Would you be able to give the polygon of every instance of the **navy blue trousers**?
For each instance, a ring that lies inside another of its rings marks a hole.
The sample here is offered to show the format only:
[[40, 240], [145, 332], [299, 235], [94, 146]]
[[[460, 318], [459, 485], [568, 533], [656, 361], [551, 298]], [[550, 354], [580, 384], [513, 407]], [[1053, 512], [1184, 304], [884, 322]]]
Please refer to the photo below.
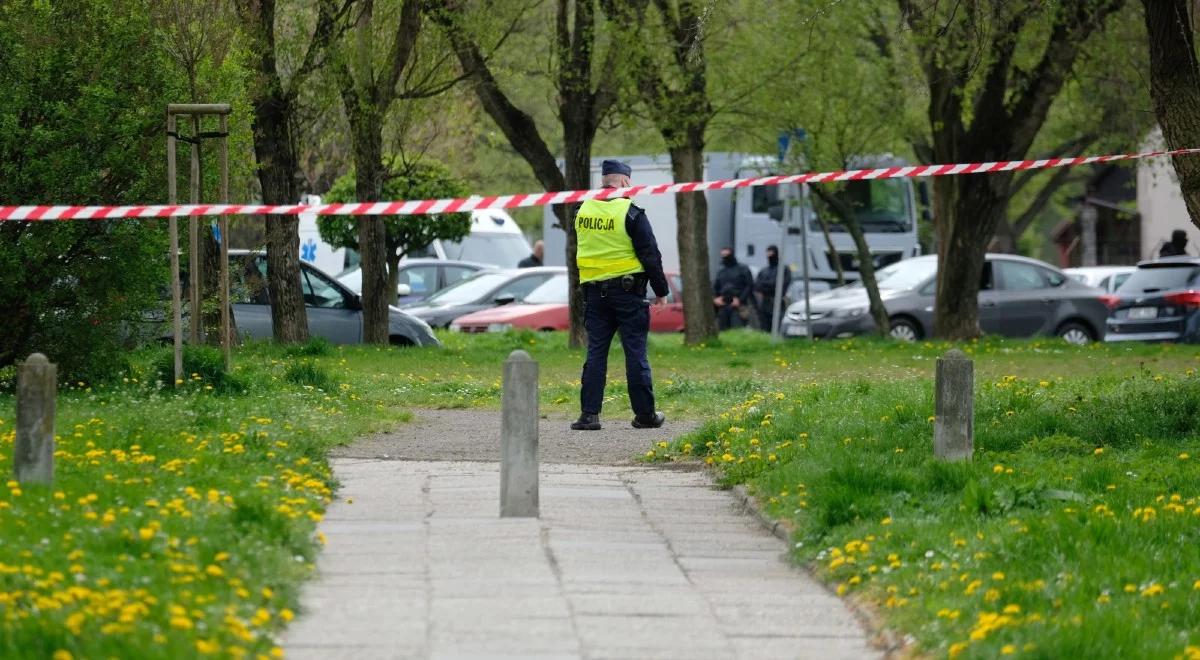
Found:
[[600, 415], [607, 376], [607, 367], [609, 351], [614, 334], [619, 332], [625, 356], [627, 384], [631, 407], [637, 416], [648, 416], [656, 412], [651, 371], [647, 356], [647, 336], [649, 329], [649, 303], [642, 294], [622, 290], [620, 286], [611, 284], [604, 288], [599, 285], [590, 283], [583, 286], [585, 327], [588, 337], [587, 355], [582, 374], [581, 407], [583, 413]]

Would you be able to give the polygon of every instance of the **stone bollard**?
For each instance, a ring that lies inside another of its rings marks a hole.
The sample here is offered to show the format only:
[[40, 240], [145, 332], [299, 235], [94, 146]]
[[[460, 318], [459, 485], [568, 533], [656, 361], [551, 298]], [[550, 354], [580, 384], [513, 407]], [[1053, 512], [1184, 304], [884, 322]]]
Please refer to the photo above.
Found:
[[517, 350], [512, 352], [503, 366], [500, 513], [500, 517], [539, 517], [538, 473], [538, 364], [525, 351]]
[[952, 349], [936, 362], [934, 454], [937, 458], [949, 461], [970, 460], [973, 456], [973, 362], [960, 350]]
[[17, 482], [51, 484], [53, 477], [54, 432], [56, 403], [56, 368], [43, 354], [34, 353], [18, 367], [16, 409], [16, 434], [14, 446], [14, 472]]

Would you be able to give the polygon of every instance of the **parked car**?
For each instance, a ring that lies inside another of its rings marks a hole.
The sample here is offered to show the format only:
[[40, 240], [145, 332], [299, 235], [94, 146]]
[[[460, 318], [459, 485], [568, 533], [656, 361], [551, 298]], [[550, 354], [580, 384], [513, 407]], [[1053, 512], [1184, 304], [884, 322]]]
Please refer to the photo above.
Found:
[[1200, 342], [1200, 257], [1170, 257], [1140, 263], [1135, 271], [1114, 294], [1104, 297], [1110, 308], [1105, 341], [1176, 341], [1192, 343]]
[[[301, 280], [310, 335], [323, 337], [336, 345], [362, 342], [362, 303], [358, 295], [309, 263], [300, 262]], [[239, 334], [255, 339], [269, 339], [273, 338], [271, 310], [267, 285], [267, 267], [265, 251], [230, 250], [230, 293], [235, 323]], [[395, 307], [389, 307], [389, 338], [391, 344], [403, 346], [441, 346], [427, 323]]]
[[[483, 310], [460, 317], [450, 324], [450, 329], [466, 332], [501, 332], [514, 328], [525, 328], [542, 331], [565, 330], [569, 329], [568, 281], [564, 273], [552, 278], [528, 295], [523, 304], [509, 305]], [[667, 273], [670, 291], [665, 307], [650, 306], [650, 330], [658, 332], [679, 332], [683, 330], [684, 320], [681, 295], [682, 283], [679, 274]], [[654, 294], [650, 290], [646, 296], [652, 300]]]
[[448, 327], [452, 321], [467, 314], [489, 308], [523, 301], [532, 291], [556, 275], [565, 274], [567, 269], [560, 267], [540, 267], [515, 270], [483, 270], [435, 294], [422, 302], [405, 306], [404, 310], [435, 327]]
[[[1053, 335], [1075, 344], [1085, 344], [1103, 337], [1108, 310], [1101, 298], [1101, 292], [1069, 278], [1061, 271], [1043, 262], [1013, 255], [990, 254], [986, 256], [979, 295], [979, 323], [985, 333], [1016, 337]], [[892, 337], [913, 342], [928, 336], [933, 328], [936, 255], [910, 258], [877, 271], [881, 296], [889, 313]], [[803, 302], [791, 304], [783, 321], [783, 333], [787, 336], [804, 336], [811, 322], [814, 337], [826, 338], [847, 337], [874, 332], [875, 324], [869, 312], [867, 294], [860, 282], [811, 298], [811, 318], [805, 318]]]
[[[405, 259], [400, 265], [397, 289], [398, 305], [411, 304], [425, 300], [431, 295], [466, 278], [479, 271], [491, 267], [480, 263], [429, 258]], [[361, 267], [355, 267], [337, 276], [338, 281], [361, 296], [362, 284]]]
[[1063, 272], [1077, 281], [1086, 285], [1098, 288], [1110, 293], [1114, 292], [1137, 268], [1133, 266], [1100, 266], [1098, 267], [1086, 267], [1066, 268]]

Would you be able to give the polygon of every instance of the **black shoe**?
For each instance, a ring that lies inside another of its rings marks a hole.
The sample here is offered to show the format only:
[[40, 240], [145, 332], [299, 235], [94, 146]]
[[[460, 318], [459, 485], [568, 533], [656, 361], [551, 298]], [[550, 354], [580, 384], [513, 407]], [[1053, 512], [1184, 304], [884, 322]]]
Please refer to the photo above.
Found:
[[577, 421], [571, 424], [570, 428], [573, 430], [601, 430], [601, 424], [598, 415], [594, 414], [583, 413]]
[[665, 415], [661, 412], [655, 412], [648, 416], [636, 416], [632, 421], [632, 426], [639, 429], [648, 428], [660, 428], [665, 422]]

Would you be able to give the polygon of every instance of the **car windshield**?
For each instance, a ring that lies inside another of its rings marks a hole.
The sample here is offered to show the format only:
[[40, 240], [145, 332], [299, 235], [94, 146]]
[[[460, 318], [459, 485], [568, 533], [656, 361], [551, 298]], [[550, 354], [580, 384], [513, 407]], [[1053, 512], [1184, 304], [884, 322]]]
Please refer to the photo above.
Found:
[[502, 268], [515, 268], [521, 260], [531, 255], [532, 251], [524, 237], [518, 234], [484, 233], [474, 233], [467, 236], [460, 242], [442, 242], [447, 259], [470, 261], [492, 265]]
[[[843, 200], [849, 203], [864, 231], [883, 233], [903, 233], [911, 231], [912, 225], [908, 192], [910, 183], [903, 179], [849, 181], [841, 195]], [[822, 216], [831, 231], [840, 232], [846, 231], [836, 214], [826, 205], [820, 204]], [[810, 231], [822, 231], [820, 223], [815, 220], [810, 223]]]
[[[876, 271], [875, 275], [880, 290], [909, 290], [917, 287], [936, 274], [937, 266], [936, 260], [930, 259], [912, 259], [901, 261]], [[849, 285], [848, 288], [863, 288], [864, 284], [860, 281]]]
[[1197, 280], [1200, 276], [1200, 267], [1193, 264], [1180, 264], [1176, 266], [1164, 267], [1139, 267], [1116, 291], [1123, 294], [1133, 294], [1152, 293], [1187, 288], [1198, 284]]
[[568, 300], [568, 283], [566, 275], [558, 275], [548, 280], [533, 290], [524, 298], [523, 302], [529, 304], [566, 304]]
[[461, 304], [473, 302], [481, 298], [511, 278], [509, 274], [497, 272], [489, 272], [473, 276], [447, 288], [435, 294], [427, 299], [429, 303], [446, 304]]

